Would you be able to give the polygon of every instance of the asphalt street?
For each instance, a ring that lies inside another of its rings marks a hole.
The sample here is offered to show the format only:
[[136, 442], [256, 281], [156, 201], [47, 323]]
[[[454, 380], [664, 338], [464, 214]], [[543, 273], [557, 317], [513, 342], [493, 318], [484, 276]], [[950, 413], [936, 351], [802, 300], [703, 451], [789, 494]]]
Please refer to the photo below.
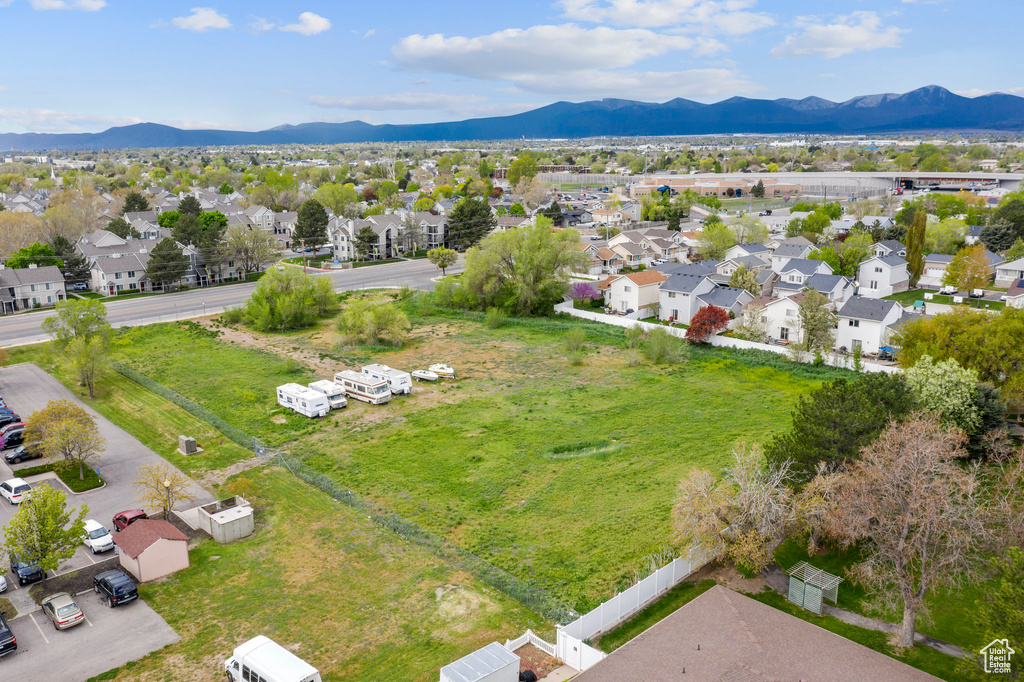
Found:
[[[104, 300], [108, 313], [108, 320], [114, 327], [133, 326], [193, 318], [223, 312], [224, 308], [242, 305], [255, 289], [257, 283], [243, 283], [175, 293], [122, 300]], [[424, 259], [331, 272], [308, 271], [318, 276], [330, 277], [338, 292], [368, 288], [398, 287], [404, 284], [416, 289], [433, 290], [433, 280], [441, 274], [430, 262]], [[55, 314], [52, 310], [0, 317], [0, 347], [45, 341], [49, 338], [43, 331], [41, 325], [43, 320]], [[461, 258], [460, 263], [448, 272], [460, 271]]]

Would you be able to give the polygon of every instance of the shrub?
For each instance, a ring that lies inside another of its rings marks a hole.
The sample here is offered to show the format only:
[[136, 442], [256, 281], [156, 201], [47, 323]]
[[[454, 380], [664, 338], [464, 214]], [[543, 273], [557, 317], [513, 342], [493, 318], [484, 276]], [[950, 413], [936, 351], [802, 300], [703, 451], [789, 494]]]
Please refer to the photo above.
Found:
[[338, 319], [337, 328], [351, 342], [359, 344], [401, 346], [405, 343], [410, 323], [404, 312], [381, 296], [358, 299], [349, 303]]
[[495, 307], [490, 307], [487, 312], [485, 319], [485, 325], [491, 329], [496, 329], [504, 326], [507, 320], [507, 316], [505, 312], [499, 308]]
[[686, 332], [685, 338], [696, 343], [706, 343], [710, 337], [727, 328], [729, 321], [729, 317], [725, 309], [715, 306], [706, 306], [698, 311], [693, 317]]
[[399, 299], [404, 300], [412, 297], [415, 293], [413, 289], [406, 284], [403, 284], [399, 291]]
[[569, 364], [572, 366], [580, 366], [584, 365], [584, 360], [585, 354], [580, 350], [569, 352]]
[[321, 317], [327, 317], [335, 308], [337, 299], [329, 279], [305, 274], [294, 268], [274, 269], [260, 280], [255, 291], [243, 307], [244, 320], [257, 331], [287, 331], [311, 326]]
[[424, 317], [430, 317], [436, 312], [432, 295], [428, 293], [417, 296], [415, 300], [416, 305], [415, 309], [417, 314]]
[[684, 353], [681, 340], [670, 334], [665, 328], [657, 328], [648, 334], [644, 347], [644, 352], [647, 358], [655, 364], [666, 363], [675, 363], [682, 360]]
[[628, 349], [629, 348], [634, 348], [638, 347], [645, 334], [643, 328], [638, 325], [633, 325], [633, 326], [626, 328], [624, 332]]
[[587, 337], [586, 330], [580, 327], [574, 327], [565, 334], [563, 341], [565, 347], [570, 353], [583, 350], [585, 346]]
[[227, 308], [223, 313], [221, 319], [224, 324], [233, 325], [237, 325], [243, 322], [244, 318], [244, 309], [237, 307], [232, 308]]
[[625, 360], [627, 367], [638, 367], [641, 363], [641, 357], [638, 351], [634, 349], [630, 349], [626, 354], [626, 360]]
[[288, 373], [298, 373], [303, 371], [304, 367], [302, 363], [294, 358], [285, 358], [284, 371]]

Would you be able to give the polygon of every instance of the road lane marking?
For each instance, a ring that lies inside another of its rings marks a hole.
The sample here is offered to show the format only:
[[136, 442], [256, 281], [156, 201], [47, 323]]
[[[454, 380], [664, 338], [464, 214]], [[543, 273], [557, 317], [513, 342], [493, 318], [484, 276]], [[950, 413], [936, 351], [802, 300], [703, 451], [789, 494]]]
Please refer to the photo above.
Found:
[[33, 614], [30, 613], [29, 616], [32, 621], [43, 638], [45, 643], [49, 645], [49, 641], [45, 634], [44, 634], [42, 629], [36, 621]]
[[88, 560], [94, 565], [97, 563], [90, 555], [92, 553], [90, 549], [90, 551], [86, 551], [82, 550]]

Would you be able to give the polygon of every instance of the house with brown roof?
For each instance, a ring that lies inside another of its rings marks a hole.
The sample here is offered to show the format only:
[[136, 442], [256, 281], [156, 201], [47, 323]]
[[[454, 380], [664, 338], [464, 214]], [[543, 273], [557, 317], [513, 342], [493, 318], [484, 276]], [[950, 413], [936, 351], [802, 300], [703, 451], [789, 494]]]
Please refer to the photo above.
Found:
[[639, 317], [645, 317], [654, 314], [653, 309], [659, 305], [659, 292], [661, 284], [667, 280], [666, 276], [655, 270], [646, 270], [641, 272], [624, 274], [605, 280], [602, 284], [606, 283], [605, 298], [606, 305], [616, 312], [623, 313], [630, 311], [640, 313]]
[[850, 680], [899, 680], [903, 682], [928, 682], [939, 679], [904, 663], [717, 584], [574, 678], [574, 682], [618, 682], [622, 680], [643, 680], [647, 682], [676, 682], [683, 680], [751, 681], [756, 680], [813, 680], [817, 682], [846, 682]]
[[165, 520], [140, 519], [115, 535], [113, 542], [117, 545], [121, 566], [142, 582], [158, 579], [189, 566], [188, 539], [186, 535]]
[[1019, 308], [1024, 308], [1024, 279], [1013, 280], [1007, 290], [1005, 302], [1006, 307]]

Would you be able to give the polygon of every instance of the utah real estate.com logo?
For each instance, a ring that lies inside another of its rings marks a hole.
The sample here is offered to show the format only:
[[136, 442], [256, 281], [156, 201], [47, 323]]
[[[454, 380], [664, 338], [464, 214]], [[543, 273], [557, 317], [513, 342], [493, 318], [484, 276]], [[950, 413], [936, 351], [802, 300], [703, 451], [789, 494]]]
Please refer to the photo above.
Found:
[[1006, 674], [1010, 674], [1012, 670], [1011, 657], [1016, 651], [1009, 647], [1008, 639], [995, 639], [985, 647], [980, 650], [980, 652], [984, 658], [984, 669], [986, 673]]

